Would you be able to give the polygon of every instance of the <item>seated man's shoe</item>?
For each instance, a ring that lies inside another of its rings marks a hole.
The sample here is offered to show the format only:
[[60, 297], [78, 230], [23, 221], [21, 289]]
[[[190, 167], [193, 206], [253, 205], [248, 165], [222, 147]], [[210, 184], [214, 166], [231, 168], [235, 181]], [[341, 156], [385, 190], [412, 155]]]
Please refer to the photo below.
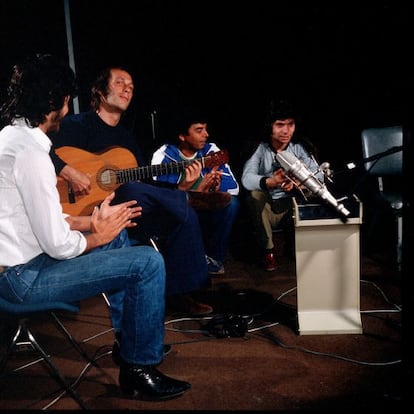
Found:
[[206, 256], [207, 263], [208, 269], [208, 273], [211, 275], [222, 275], [226, 272], [225, 271], [223, 263], [208, 256]]
[[167, 376], [163, 374], [153, 366], [135, 366], [126, 364], [121, 362], [120, 368], [119, 381], [120, 386], [123, 393], [133, 398], [137, 399], [158, 401], [175, 398], [180, 396], [186, 391], [191, 388], [191, 384], [185, 381], [178, 380]]
[[[116, 338], [113, 345], [112, 352], [112, 359], [115, 364], [119, 366], [121, 364], [120, 349], [120, 336], [117, 332], [116, 337]], [[164, 344], [163, 351], [163, 357], [167, 356], [171, 351], [172, 350], [172, 346], [168, 344]]]
[[224, 208], [228, 206], [231, 202], [231, 194], [227, 192], [207, 192], [191, 191], [187, 191], [189, 205], [197, 210], [216, 210]]
[[213, 312], [213, 308], [210, 305], [198, 302], [191, 297], [187, 295], [180, 295], [176, 295], [170, 296], [167, 299], [169, 304], [174, 310], [179, 311], [192, 316], [202, 316], [210, 314]]
[[276, 268], [276, 261], [274, 253], [266, 253], [263, 258], [263, 266], [266, 271], [274, 271]]

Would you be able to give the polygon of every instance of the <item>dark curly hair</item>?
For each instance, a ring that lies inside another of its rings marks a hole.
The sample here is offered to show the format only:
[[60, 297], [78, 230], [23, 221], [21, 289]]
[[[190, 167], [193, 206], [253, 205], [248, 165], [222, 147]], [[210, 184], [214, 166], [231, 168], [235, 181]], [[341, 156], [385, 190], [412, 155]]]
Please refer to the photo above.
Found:
[[175, 139], [180, 135], [188, 135], [189, 130], [192, 125], [199, 123], [203, 124], [208, 123], [209, 118], [206, 112], [201, 107], [186, 106], [175, 109], [177, 110], [181, 111], [176, 114], [175, 121]]
[[263, 142], [269, 142], [272, 132], [272, 126], [275, 121], [279, 120], [293, 119], [297, 127], [292, 138], [292, 142], [298, 142], [302, 144], [305, 150], [316, 158], [318, 158], [319, 153], [318, 148], [314, 145], [310, 139], [302, 135], [298, 130], [300, 131], [298, 127], [302, 121], [299, 109], [297, 103], [286, 98], [281, 98], [277, 99], [272, 99], [269, 104], [265, 117], [263, 133]]
[[265, 115], [264, 126], [264, 140], [267, 142], [272, 132], [272, 126], [275, 121], [278, 120], [294, 119], [296, 124], [299, 120], [298, 112], [294, 104], [290, 101], [286, 99], [278, 99], [280, 100], [272, 99], [269, 104], [267, 111]]
[[48, 54], [38, 53], [28, 57], [21, 62], [14, 65], [12, 69], [12, 73], [5, 100], [0, 109], [1, 113], [2, 125], [10, 124], [15, 119], [25, 119], [26, 123], [32, 127], [37, 127], [46, 120], [46, 117], [50, 112], [59, 110], [63, 107], [65, 97], [68, 96], [74, 97], [77, 92], [75, 74], [69, 66], [58, 58]]

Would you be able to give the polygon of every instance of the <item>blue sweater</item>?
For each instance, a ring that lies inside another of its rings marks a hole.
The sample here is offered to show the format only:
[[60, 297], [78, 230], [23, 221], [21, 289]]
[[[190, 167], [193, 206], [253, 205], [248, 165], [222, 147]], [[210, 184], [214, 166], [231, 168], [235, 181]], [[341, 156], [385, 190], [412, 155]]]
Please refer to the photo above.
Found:
[[[178, 147], [172, 144], [165, 144], [155, 151], [152, 157], [151, 164], [154, 165], [176, 162], [181, 163], [189, 161], [181, 156]], [[239, 185], [228, 163], [226, 162], [218, 167], [218, 171], [222, 172], [220, 188], [219, 191], [228, 192], [233, 195], [239, 195]], [[177, 170], [166, 175], [161, 175], [155, 178], [158, 181], [167, 182], [173, 184], [179, 184], [184, 176], [184, 167]], [[196, 152], [194, 159], [198, 159], [208, 157], [211, 152], [215, 153], [220, 151], [219, 147], [214, 143], [206, 143], [203, 149]], [[212, 170], [212, 166], [202, 168], [201, 176], [203, 176]], [[183, 167], [186, 165], [182, 164]]]

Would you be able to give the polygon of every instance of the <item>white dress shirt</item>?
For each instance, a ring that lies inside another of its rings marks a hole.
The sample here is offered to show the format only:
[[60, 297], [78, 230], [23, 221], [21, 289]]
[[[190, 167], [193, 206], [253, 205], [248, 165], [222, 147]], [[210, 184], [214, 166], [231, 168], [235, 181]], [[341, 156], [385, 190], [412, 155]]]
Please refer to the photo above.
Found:
[[0, 266], [10, 266], [26, 263], [43, 252], [56, 259], [68, 259], [78, 256], [83, 253], [86, 247], [86, 239], [81, 232], [71, 230], [62, 210], [56, 185], [57, 181], [55, 170], [49, 155], [51, 144], [49, 137], [39, 128], [31, 128], [22, 120], [18, 120], [12, 125], [7, 126], [0, 131]]

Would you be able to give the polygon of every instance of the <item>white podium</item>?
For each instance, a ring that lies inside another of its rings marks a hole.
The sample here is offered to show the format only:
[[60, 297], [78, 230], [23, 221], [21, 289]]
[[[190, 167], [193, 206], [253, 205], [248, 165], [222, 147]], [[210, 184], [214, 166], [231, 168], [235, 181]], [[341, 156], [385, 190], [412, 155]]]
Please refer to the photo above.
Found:
[[362, 334], [362, 326], [360, 312], [360, 225], [362, 221], [362, 206], [360, 202], [355, 203], [350, 215], [345, 222], [338, 217], [339, 213], [333, 214], [326, 205], [311, 204], [299, 205], [294, 198], [294, 212], [295, 234], [297, 289], [298, 326], [300, 335], [323, 334]]

